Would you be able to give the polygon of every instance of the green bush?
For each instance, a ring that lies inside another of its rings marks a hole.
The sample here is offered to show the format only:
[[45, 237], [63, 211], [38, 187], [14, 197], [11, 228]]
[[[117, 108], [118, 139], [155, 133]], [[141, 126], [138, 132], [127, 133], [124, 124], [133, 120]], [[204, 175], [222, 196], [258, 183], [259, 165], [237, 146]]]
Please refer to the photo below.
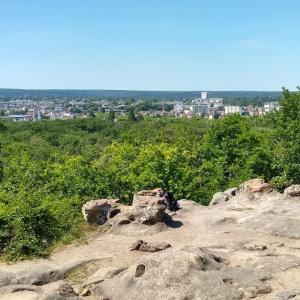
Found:
[[123, 118], [118, 118], [117, 122], [112, 122], [112, 113], [109, 119], [93, 118], [58, 121], [24, 122], [20, 123], [6, 122], [0, 132], [1, 142], [0, 155], [0, 255], [11, 260], [23, 259], [34, 256], [45, 256], [55, 246], [83, 236], [81, 208], [82, 204], [89, 199], [113, 197], [119, 198], [125, 203], [130, 204], [134, 193], [140, 190], [162, 187], [172, 192], [177, 199], [186, 198], [207, 205], [215, 192], [238, 185], [245, 180], [257, 177], [265, 178], [281, 190], [293, 182], [300, 182], [300, 93], [291, 93], [284, 90], [281, 111], [269, 116], [257, 118], [247, 118], [234, 115], [218, 120], [208, 120], [200, 118], [187, 119], [165, 118], [146, 118], [137, 122]]

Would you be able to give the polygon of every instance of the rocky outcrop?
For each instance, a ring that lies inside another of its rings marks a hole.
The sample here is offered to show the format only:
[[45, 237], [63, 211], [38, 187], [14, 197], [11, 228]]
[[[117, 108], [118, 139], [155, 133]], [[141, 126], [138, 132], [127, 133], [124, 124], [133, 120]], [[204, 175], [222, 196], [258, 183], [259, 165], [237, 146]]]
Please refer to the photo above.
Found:
[[245, 198], [248, 200], [253, 200], [258, 199], [260, 198], [262, 194], [266, 194], [270, 193], [274, 190], [271, 184], [267, 183], [262, 179], [253, 179], [248, 181], [247, 181], [240, 185], [239, 188], [231, 188], [223, 192], [218, 192], [214, 194], [212, 199], [210, 203], [210, 207], [211, 206], [222, 204], [228, 201], [233, 198], [238, 199], [234, 196], [239, 196], [244, 199]]
[[298, 185], [292, 185], [284, 190], [284, 195], [291, 197], [300, 197], [300, 184], [296, 184]]
[[[168, 217], [168, 204], [166, 200], [166, 192], [160, 189], [139, 192], [134, 196], [133, 206], [123, 206], [115, 200], [107, 200], [100, 202], [111, 206], [102, 213], [101, 221], [106, 218], [105, 224], [112, 228], [89, 239], [84, 243], [66, 247], [55, 252], [50, 258], [8, 265], [0, 261], [0, 300], [18, 299], [69, 300], [82, 299], [93, 300], [97, 299], [122, 300], [136, 299], [151, 300], [155, 299], [182, 300], [234, 300], [241, 299], [278, 300], [299, 299], [300, 257], [300, 202], [297, 197], [277, 192], [272, 186], [259, 179], [244, 182], [239, 188], [223, 192], [224, 200], [220, 201], [219, 205], [203, 206], [188, 200], [179, 200], [180, 210]], [[99, 211], [95, 209], [97, 218]]]
[[200, 299], [207, 300], [218, 299], [222, 300], [242, 299], [248, 297], [254, 297], [271, 292], [271, 288], [265, 281], [266, 275], [261, 272], [242, 268], [233, 268], [228, 266], [226, 260], [207, 249], [194, 247], [184, 247], [174, 249], [170, 248], [161, 252], [144, 257], [140, 259], [130, 266], [127, 270], [108, 280], [103, 281], [91, 290], [93, 294], [112, 300], [119, 299], [156, 299], [160, 300], [167, 299]]
[[121, 205], [118, 200], [112, 199], [103, 199], [90, 201], [84, 204], [82, 208], [82, 211], [84, 218], [88, 223], [100, 225], [107, 224], [113, 228], [133, 223], [138, 224], [153, 225], [169, 218], [166, 212], [167, 208], [172, 211], [177, 211], [179, 207], [177, 202], [170, 193], [162, 189], [156, 189], [152, 190], [146, 190], [136, 193], [133, 198], [132, 206]]

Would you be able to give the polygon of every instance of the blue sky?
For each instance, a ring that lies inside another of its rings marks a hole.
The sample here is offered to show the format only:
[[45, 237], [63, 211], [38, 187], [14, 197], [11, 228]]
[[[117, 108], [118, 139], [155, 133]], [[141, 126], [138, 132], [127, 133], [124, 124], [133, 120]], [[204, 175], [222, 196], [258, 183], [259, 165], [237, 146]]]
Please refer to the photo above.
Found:
[[47, 88], [169, 90], [280, 90], [282, 86], [293, 89], [300, 84], [300, 25], [299, 18], [300, 4], [298, 0], [123, 0], [0, 0], [0, 88]]

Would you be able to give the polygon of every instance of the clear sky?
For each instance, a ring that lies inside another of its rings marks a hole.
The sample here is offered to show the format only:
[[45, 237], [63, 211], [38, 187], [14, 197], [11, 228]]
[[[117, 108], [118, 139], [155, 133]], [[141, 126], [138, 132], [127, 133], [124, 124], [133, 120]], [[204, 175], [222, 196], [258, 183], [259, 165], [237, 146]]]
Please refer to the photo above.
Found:
[[142, 90], [280, 90], [282, 86], [293, 89], [300, 84], [300, 0], [94, 0], [0, 0], [0, 87], [5, 88], [135, 89]]

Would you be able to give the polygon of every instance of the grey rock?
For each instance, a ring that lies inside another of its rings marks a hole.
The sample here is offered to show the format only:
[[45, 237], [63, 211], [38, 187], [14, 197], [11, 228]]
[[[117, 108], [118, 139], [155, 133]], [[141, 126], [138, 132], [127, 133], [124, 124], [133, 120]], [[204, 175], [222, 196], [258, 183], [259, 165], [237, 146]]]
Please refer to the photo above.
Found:
[[7, 285], [11, 284], [12, 280], [13, 279], [15, 275], [11, 272], [3, 271], [5, 270], [0, 270], [0, 288]]
[[228, 201], [237, 194], [238, 190], [238, 188], [234, 188], [236, 187], [228, 189], [223, 192], [218, 192], [214, 194], [212, 199], [210, 203], [210, 206], [216, 205], [227, 202]]
[[265, 256], [261, 256], [256, 258], [252, 265], [250, 265], [252, 269], [257, 269], [264, 272], [266, 274], [270, 275], [274, 273], [274, 271], [276, 272], [280, 272], [290, 270], [288, 269], [296, 268], [300, 266], [300, 258], [293, 255], [269, 255]]
[[8, 294], [13, 293], [26, 291], [38, 293], [41, 293], [42, 291], [41, 287], [39, 287], [31, 285], [25, 285], [19, 284], [21, 285], [8, 285], [4, 287], [0, 288], [0, 295], [4, 294]]
[[76, 300], [83, 299], [77, 295], [74, 290], [72, 286], [61, 280], [56, 282], [43, 286], [43, 292], [41, 296], [40, 297], [41, 300]]
[[152, 254], [139, 260], [119, 275], [109, 280], [105, 280], [92, 289], [92, 294], [113, 300], [118, 299], [179, 299], [228, 300], [239, 299], [250, 294], [255, 297], [260, 294], [271, 293], [271, 288], [264, 282], [265, 278], [265, 274], [260, 274], [252, 270], [239, 268], [229, 268], [222, 258], [207, 250], [195, 247], [185, 247], [180, 249], [170, 248], [158, 253]]
[[290, 290], [279, 293], [277, 295], [276, 299], [279, 300], [288, 300], [292, 299], [295, 300], [299, 300], [300, 298], [300, 289], [293, 289], [295, 290]]
[[162, 189], [155, 189], [153, 190], [147, 190], [136, 193], [133, 198], [132, 208], [135, 216], [135, 220], [143, 224], [154, 224], [163, 221], [166, 214], [165, 211], [167, 207], [165, 200], [165, 194], [166, 192]]
[[212, 199], [209, 205], [212, 206], [217, 205], [223, 203], [224, 203], [230, 199], [230, 196], [224, 192], [218, 192], [214, 194]]
[[224, 191], [225, 194], [229, 196], [229, 198], [233, 197], [234, 196], [238, 193], [239, 189], [235, 187], [231, 188], [230, 188]]
[[292, 185], [284, 190], [284, 195], [291, 197], [300, 197], [300, 184], [296, 184], [298, 185]]

